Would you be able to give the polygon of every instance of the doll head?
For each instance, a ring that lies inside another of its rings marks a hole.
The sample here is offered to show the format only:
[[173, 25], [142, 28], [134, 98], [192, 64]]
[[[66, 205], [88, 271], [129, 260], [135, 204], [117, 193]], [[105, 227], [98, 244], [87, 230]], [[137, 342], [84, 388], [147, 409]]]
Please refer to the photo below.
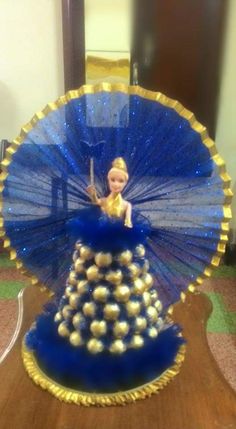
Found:
[[112, 164], [112, 168], [109, 170], [108, 175], [108, 182], [110, 191], [118, 193], [118, 192], [122, 192], [127, 183], [128, 179], [128, 175], [127, 168], [126, 164], [123, 158], [119, 157], [113, 160]]

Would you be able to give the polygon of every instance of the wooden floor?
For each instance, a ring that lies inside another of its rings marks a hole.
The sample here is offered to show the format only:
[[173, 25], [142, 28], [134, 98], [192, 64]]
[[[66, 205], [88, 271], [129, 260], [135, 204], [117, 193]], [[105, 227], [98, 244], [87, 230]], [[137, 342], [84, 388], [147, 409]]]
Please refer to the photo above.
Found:
[[0, 366], [0, 429], [122, 429], [236, 429], [236, 396], [221, 374], [210, 352], [206, 339], [205, 324], [211, 310], [211, 305], [207, 298], [200, 294], [196, 296], [189, 296], [186, 303], [176, 305], [174, 317], [184, 328], [184, 335], [188, 342], [186, 357], [180, 373], [164, 390], [148, 399], [144, 400], [122, 407], [99, 408], [93, 407], [88, 408], [62, 403], [32, 383], [24, 370], [21, 358], [21, 343], [23, 335], [30, 326], [46, 297], [35, 288], [29, 287], [24, 291], [24, 310], [22, 326], [15, 344]]

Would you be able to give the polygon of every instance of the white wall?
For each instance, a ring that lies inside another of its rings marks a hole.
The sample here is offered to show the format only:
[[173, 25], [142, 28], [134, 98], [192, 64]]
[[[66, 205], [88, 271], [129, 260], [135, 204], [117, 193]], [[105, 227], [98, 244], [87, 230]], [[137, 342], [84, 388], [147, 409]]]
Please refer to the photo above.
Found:
[[61, 14], [61, 0], [0, 0], [0, 125], [0, 140], [5, 138], [11, 140], [19, 133], [20, 128], [24, 123], [28, 122], [36, 111], [42, 110], [46, 103], [54, 100], [64, 93], [63, 60]]
[[[217, 124], [216, 143], [219, 152], [224, 159], [226, 163], [227, 170], [232, 179], [232, 189], [235, 195], [232, 204], [233, 218], [231, 224], [233, 229], [236, 230], [236, 76], [236, 24], [236, 0], [230, 0], [229, 7], [227, 25], [227, 30], [225, 40], [221, 88], [220, 95], [218, 118]], [[234, 240], [236, 243], [236, 232]]]
[[130, 52], [131, 34], [131, 23], [132, 21], [131, 16], [132, 0], [85, 0], [85, 39], [86, 51], [90, 50], [93, 51], [107, 51]]
[[96, 83], [104, 81], [130, 83], [130, 55], [132, 27], [132, 12], [133, 0], [85, 0], [85, 39], [86, 61], [86, 83]]

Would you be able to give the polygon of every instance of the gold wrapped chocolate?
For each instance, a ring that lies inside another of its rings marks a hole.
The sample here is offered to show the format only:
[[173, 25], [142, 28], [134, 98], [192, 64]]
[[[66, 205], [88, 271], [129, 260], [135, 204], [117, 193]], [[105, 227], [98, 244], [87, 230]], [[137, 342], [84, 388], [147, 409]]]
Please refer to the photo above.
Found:
[[128, 301], [129, 298], [131, 293], [130, 288], [126, 285], [122, 284], [118, 286], [117, 286], [114, 292], [114, 295], [117, 301], [120, 302], [124, 303]]
[[138, 301], [130, 301], [126, 304], [126, 308], [129, 316], [135, 316], [139, 314], [140, 312], [141, 305], [140, 304]]
[[76, 313], [73, 317], [72, 321], [73, 325], [76, 328], [74, 329], [78, 329], [83, 321], [84, 321], [84, 318], [82, 314], [80, 313]]
[[90, 353], [95, 354], [102, 352], [104, 347], [102, 341], [99, 340], [95, 338], [93, 338], [89, 340], [87, 344], [87, 347]]
[[115, 304], [106, 304], [104, 307], [104, 316], [106, 320], [116, 320], [118, 318], [120, 311], [120, 309], [118, 305], [114, 303]]
[[72, 292], [69, 298], [69, 303], [72, 308], [76, 309], [78, 305], [79, 299], [79, 294], [78, 296], [77, 292], [73, 292], [73, 294]]
[[111, 253], [108, 253], [100, 252], [95, 255], [95, 262], [98, 267], [105, 267], [109, 266], [112, 262], [112, 257]]
[[153, 278], [151, 274], [149, 273], [145, 273], [142, 277], [143, 280], [145, 284], [147, 289], [151, 288], [153, 285]]
[[128, 323], [125, 321], [116, 321], [114, 324], [113, 328], [113, 332], [115, 336], [116, 337], [121, 338], [128, 334], [130, 328]]
[[154, 302], [154, 307], [155, 307], [158, 313], [160, 313], [161, 312], [163, 307], [161, 301], [160, 300], [156, 300], [155, 304]]
[[77, 260], [75, 262], [74, 266], [76, 273], [80, 273], [84, 272], [85, 268], [84, 266], [84, 262], [81, 258], [77, 258]]
[[158, 297], [158, 294], [156, 290], [151, 290], [149, 291], [150, 293], [153, 304], [157, 299]]
[[117, 259], [120, 264], [122, 265], [126, 265], [130, 264], [132, 260], [132, 256], [133, 256], [131, 251], [127, 250], [124, 251], [119, 254]]
[[95, 315], [96, 310], [96, 306], [94, 302], [88, 302], [83, 305], [83, 312], [85, 316], [87, 316], [94, 317]]
[[136, 318], [135, 323], [135, 329], [138, 333], [139, 332], [143, 330], [146, 329], [147, 325], [147, 321], [144, 316], [140, 316]]
[[81, 336], [79, 332], [75, 331], [73, 332], [72, 332], [69, 338], [70, 343], [74, 346], [79, 346], [83, 344], [83, 341]]
[[84, 261], [85, 261], [89, 260], [93, 258], [94, 254], [90, 247], [83, 245], [82, 247], [81, 245], [80, 252], [80, 258]]
[[144, 305], [148, 307], [150, 304], [151, 306], [151, 296], [149, 292], [145, 291], [143, 294], [143, 299]]
[[95, 337], [99, 337], [105, 334], [106, 334], [107, 330], [107, 325], [105, 321], [103, 320], [95, 320], [91, 323], [90, 328], [90, 330], [94, 336]]
[[63, 321], [58, 327], [58, 332], [60, 336], [64, 337], [68, 337], [70, 334], [70, 332], [67, 326], [65, 321]]
[[142, 295], [144, 292], [146, 288], [146, 286], [144, 282], [141, 278], [136, 278], [133, 283], [134, 287], [133, 288], [133, 292], [138, 295]]
[[88, 286], [89, 288], [88, 281], [86, 280], [80, 280], [79, 282], [78, 280], [77, 287], [77, 291], [79, 295], [83, 295], [82, 294], [88, 291]]
[[158, 316], [157, 310], [153, 306], [149, 306], [147, 309], [147, 316], [149, 320], [153, 323], [157, 322]]
[[121, 283], [123, 276], [121, 270], [111, 270], [106, 274], [105, 279], [109, 282], [110, 282], [115, 285], [117, 285]]
[[136, 246], [135, 251], [135, 255], [139, 257], [144, 257], [145, 253], [145, 249], [143, 245], [142, 244], [138, 244], [140, 245]]
[[69, 279], [68, 279], [70, 284], [72, 285], [76, 285], [77, 283], [77, 276], [76, 272], [72, 270], [69, 275]]
[[144, 340], [142, 336], [137, 334], [135, 334], [132, 339], [130, 343], [130, 347], [135, 348], [139, 348], [143, 346], [144, 342]]
[[95, 265], [93, 265], [89, 267], [86, 271], [86, 275], [88, 280], [91, 281], [98, 281], [101, 277], [99, 270], [99, 268]]
[[74, 289], [70, 286], [67, 286], [65, 292], [65, 296], [68, 297], [70, 296], [73, 290]]
[[65, 319], [69, 318], [71, 315], [73, 310], [71, 306], [69, 305], [65, 305], [62, 310], [62, 314]]
[[60, 312], [57, 312], [54, 317], [54, 321], [57, 322], [61, 321], [62, 320], [62, 316]]
[[130, 274], [130, 277], [133, 278], [133, 279], [138, 277], [140, 273], [141, 270], [140, 269], [139, 265], [135, 263], [132, 263], [128, 265], [128, 269]]
[[158, 332], [156, 328], [155, 327], [151, 327], [148, 329], [148, 333], [149, 337], [154, 338], [156, 338], [158, 334]]
[[100, 285], [96, 287], [93, 292], [93, 297], [96, 301], [105, 302], [106, 302], [109, 295], [109, 291], [107, 287], [105, 286]]
[[113, 341], [109, 349], [111, 353], [118, 354], [124, 353], [126, 351], [126, 347], [123, 341], [119, 339], [118, 339], [114, 341]]

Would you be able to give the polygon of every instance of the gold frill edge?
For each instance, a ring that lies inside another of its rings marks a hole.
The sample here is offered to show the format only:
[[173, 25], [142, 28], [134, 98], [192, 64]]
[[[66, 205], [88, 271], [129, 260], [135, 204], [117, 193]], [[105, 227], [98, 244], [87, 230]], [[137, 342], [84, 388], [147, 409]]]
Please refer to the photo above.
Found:
[[112, 394], [100, 393], [90, 393], [82, 391], [78, 391], [64, 386], [56, 382], [47, 376], [39, 367], [33, 352], [28, 349], [23, 340], [22, 349], [22, 357], [25, 369], [29, 376], [34, 382], [37, 385], [48, 392], [61, 401], [68, 403], [72, 403], [84, 406], [100, 406], [98, 407], [125, 405], [149, 397], [153, 394], [157, 393], [161, 390], [180, 372], [180, 368], [185, 358], [186, 346], [181, 344], [173, 365], [164, 372], [157, 378], [150, 382], [132, 389], [125, 391], [120, 391]]
[[[158, 102], [167, 107], [174, 109], [177, 113], [188, 121], [192, 129], [201, 135], [202, 142], [208, 149], [214, 162], [218, 168], [223, 185], [224, 194], [223, 213], [223, 218], [221, 224], [220, 238], [217, 246], [217, 250], [211, 260], [210, 264], [206, 267], [201, 275], [199, 275], [195, 281], [189, 284], [188, 289], [189, 292], [194, 292], [196, 287], [202, 284], [203, 280], [211, 275], [213, 269], [219, 265], [221, 257], [225, 251], [225, 247], [228, 240], [229, 222], [232, 216], [230, 205], [233, 194], [230, 188], [231, 179], [226, 170], [225, 163], [218, 153], [214, 141], [209, 137], [205, 126], [199, 123], [192, 112], [187, 109], [180, 103], [176, 100], [169, 98], [160, 92], [156, 92], [144, 89], [138, 86], [128, 86], [122, 83], [100, 83], [96, 85], [86, 85], [82, 86], [78, 89], [69, 91], [54, 102], [47, 104], [42, 111], [35, 114], [29, 123], [23, 126], [19, 135], [6, 150], [6, 156], [1, 164], [2, 172], [0, 176], [0, 235], [4, 242], [4, 248], [8, 249], [10, 253], [10, 259], [16, 261], [16, 267], [24, 274], [28, 275], [31, 279], [32, 284], [40, 286], [41, 290], [47, 291], [51, 297], [54, 294], [44, 285], [42, 285], [37, 277], [24, 268], [23, 262], [18, 258], [15, 249], [13, 248], [4, 228], [4, 219], [2, 213], [3, 200], [2, 199], [2, 192], [4, 188], [4, 182], [8, 175], [8, 168], [11, 162], [12, 157], [22, 143], [29, 132], [34, 128], [37, 123], [51, 112], [65, 105], [71, 100], [75, 99], [87, 94], [97, 93], [102, 91], [109, 92], [121, 92], [126, 94], [135, 95]], [[186, 295], [183, 291], [180, 297], [181, 301], [185, 301]], [[171, 306], [168, 313], [172, 313], [173, 309]]]

